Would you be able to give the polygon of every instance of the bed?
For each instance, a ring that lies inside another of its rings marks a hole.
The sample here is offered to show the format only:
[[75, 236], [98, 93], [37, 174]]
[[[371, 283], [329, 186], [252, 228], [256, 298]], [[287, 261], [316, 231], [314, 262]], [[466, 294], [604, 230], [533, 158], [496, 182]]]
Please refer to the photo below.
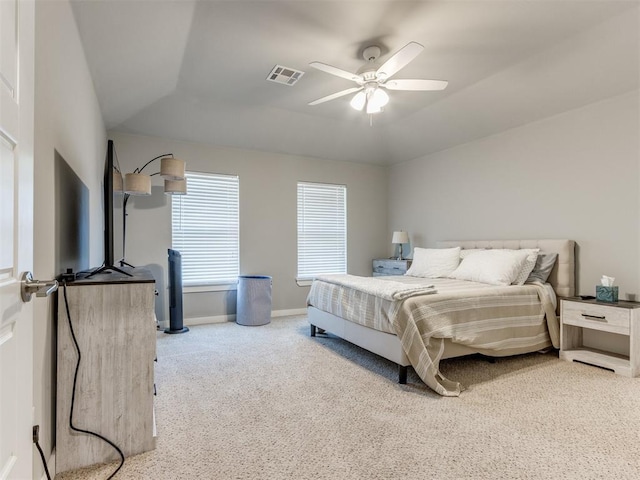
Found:
[[[559, 348], [559, 326], [556, 314], [559, 297], [573, 296], [575, 292], [575, 242], [571, 240], [510, 240], [454, 241], [438, 242], [437, 247], [444, 249], [458, 247], [467, 252], [483, 249], [538, 249], [542, 253], [556, 253], [557, 258], [546, 283], [505, 286], [500, 287], [445, 278], [381, 277], [353, 277], [334, 280], [321, 277], [314, 281], [307, 302], [311, 337], [315, 336], [318, 330], [326, 331], [398, 364], [399, 382], [406, 383], [407, 367], [411, 365], [428, 387], [445, 396], [458, 396], [463, 388], [459, 383], [444, 378], [439, 371], [439, 360], [480, 353], [490, 357], [500, 357], [539, 351], [551, 347]], [[456, 311], [462, 302], [467, 313], [458, 315]]]

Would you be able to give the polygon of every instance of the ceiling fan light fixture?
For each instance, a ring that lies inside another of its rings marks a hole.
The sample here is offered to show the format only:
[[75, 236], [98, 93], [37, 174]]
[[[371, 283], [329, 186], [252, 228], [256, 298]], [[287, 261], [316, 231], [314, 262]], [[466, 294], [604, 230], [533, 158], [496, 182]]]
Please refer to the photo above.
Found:
[[388, 104], [389, 100], [389, 96], [385, 91], [380, 88], [376, 88], [371, 95], [371, 98], [369, 99], [369, 103], [373, 103], [380, 108], [381, 108]]
[[382, 110], [382, 108], [374, 103], [370, 102], [367, 103], [366, 112], [367, 114], [371, 114], [380, 113]]
[[388, 104], [389, 100], [388, 94], [380, 88], [376, 87], [367, 91], [366, 113], [369, 114], [380, 113], [383, 107]]
[[366, 93], [364, 91], [360, 91], [354, 96], [350, 102], [351, 107], [356, 110], [358, 111], [362, 111], [365, 105], [367, 97]]
[[380, 112], [389, 103], [389, 96], [385, 90], [426, 91], [443, 90], [447, 85], [447, 81], [420, 79], [390, 79], [414, 59], [425, 47], [415, 42], [410, 42], [396, 52], [381, 65], [377, 63], [381, 52], [378, 46], [370, 46], [364, 49], [363, 56], [367, 63], [359, 68], [355, 74], [333, 66], [319, 62], [311, 62], [309, 65], [326, 73], [352, 81], [356, 82], [358, 86], [335, 93], [310, 102], [309, 105], [316, 105], [357, 92], [350, 101], [351, 107], [358, 111], [364, 110], [369, 115]]

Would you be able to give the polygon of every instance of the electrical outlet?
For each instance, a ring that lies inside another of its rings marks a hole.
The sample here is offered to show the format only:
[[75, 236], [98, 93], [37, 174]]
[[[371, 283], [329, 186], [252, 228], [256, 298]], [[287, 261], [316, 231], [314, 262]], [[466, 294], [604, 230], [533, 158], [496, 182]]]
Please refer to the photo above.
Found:
[[32, 431], [33, 439], [33, 443], [38, 443], [39, 441], [39, 425], [34, 425]]

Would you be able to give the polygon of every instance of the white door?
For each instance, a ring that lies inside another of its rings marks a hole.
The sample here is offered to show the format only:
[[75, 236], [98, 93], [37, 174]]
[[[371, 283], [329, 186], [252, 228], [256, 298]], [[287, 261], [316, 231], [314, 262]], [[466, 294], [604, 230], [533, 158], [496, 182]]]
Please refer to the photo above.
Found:
[[0, 0], [0, 479], [32, 479], [32, 474], [33, 370], [33, 314], [32, 303], [22, 303], [19, 285], [22, 272], [32, 270], [33, 250], [33, 181], [34, 11], [34, 0]]

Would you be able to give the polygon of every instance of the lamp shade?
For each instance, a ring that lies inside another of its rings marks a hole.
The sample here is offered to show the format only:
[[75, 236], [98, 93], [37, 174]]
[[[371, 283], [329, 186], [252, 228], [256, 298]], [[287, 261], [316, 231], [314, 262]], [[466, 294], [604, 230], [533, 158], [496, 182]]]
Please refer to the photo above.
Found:
[[181, 180], [164, 180], [164, 190], [165, 194], [172, 195], [183, 195], [187, 194], [187, 179]]
[[125, 193], [131, 195], [151, 195], [151, 180], [150, 176], [144, 174], [138, 173], [126, 173], [124, 181], [124, 185]]
[[389, 103], [389, 96], [385, 91], [380, 88], [376, 88], [372, 93], [369, 99], [369, 103], [373, 104], [376, 109], [380, 109]]
[[355, 109], [355, 110], [362, 111], [366, 102], [366, 93], [362, 90], [356, 94], [352, 99], [350, 102], [351, 107]]
[[382, 110], [382, 108], [378, 106], [371, 102], [369, 102], [368, 104], [367, 102], [366, 113], [369, 114], [380, 113]]
[[409, 240], [408, 233], [404, 231], [395, 231], [393, 232], [392, 243], [395, 244], [404, 244], [409, 243]]
[[185, 178], [185, 161], [183, 160], [171, 157], [165, 157], [161, 159], [161, 164], [160, 175], [167, 180], [181, 180]]
[[114, 168], [112, 173], [113, 175], [113, 192], [116, 193], [123, 193], [123, 178], [121, 172]]

